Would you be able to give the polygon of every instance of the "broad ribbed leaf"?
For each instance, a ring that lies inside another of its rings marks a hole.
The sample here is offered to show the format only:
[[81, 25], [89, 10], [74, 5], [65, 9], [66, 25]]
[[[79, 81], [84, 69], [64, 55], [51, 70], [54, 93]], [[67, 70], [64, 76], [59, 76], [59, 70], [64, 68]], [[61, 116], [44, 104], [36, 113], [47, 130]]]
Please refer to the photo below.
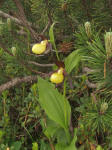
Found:
[[59, 132], [57, 131], [61, 129], [62, 130], [64, 129], [62, 128], [57, 124], [53, 121], [49, 119], [47, 119], [46, 122], [46, 128], [44, 132], [44, 133], [49, 139], [53, 137], [55, 134], [55, 133]]
[[15, 148], [13, 149], [20, 150], [22, 143], [19, 141], [17, 141], [15, 142], [11, 145]]
[[70, 145], [66, 145], [56, 144], [55, 149], [56, 150], [77, 150], [77, 149], [75, 145], [76, 141], [77, 141], [77, 137], [76, 132], [77, 134], [77, 129], [75, 129], [74, 133], [74, 137]]
[[39, 77], [38, 80], [39, 97], [39, 102], [41, 106], [45, 111], [49, 118], [54, 121], [62, 127], [66, 129], [68, 128], [70, 120], [71, 109], [69, 104], [67, 100], [65, 99], [63, 95], [62, 96], [54, 86], [53, 84]]
[[64, 62], [65, 62], [65, 68], [67, 73], [70, 74], [71, 72], [74, 68], [75, 67], [78, 65], [81, 59], [81, 55], [79, 54], [80, 52], [80, 50], [75, 50], [77, 51], [74, 51], [67, 57], [66, 58]]

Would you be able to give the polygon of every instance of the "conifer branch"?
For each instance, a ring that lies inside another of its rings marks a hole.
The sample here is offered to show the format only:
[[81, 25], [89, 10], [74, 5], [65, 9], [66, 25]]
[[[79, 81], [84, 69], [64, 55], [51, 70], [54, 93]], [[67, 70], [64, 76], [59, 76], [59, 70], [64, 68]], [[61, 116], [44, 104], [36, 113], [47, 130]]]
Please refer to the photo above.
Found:
[[7, 53], [11, 56], [13, 56], [13, 54], [9, 51], [8, 50], [5, 46], [1, 41], [1, 36], [0, 39], [0, 47]]

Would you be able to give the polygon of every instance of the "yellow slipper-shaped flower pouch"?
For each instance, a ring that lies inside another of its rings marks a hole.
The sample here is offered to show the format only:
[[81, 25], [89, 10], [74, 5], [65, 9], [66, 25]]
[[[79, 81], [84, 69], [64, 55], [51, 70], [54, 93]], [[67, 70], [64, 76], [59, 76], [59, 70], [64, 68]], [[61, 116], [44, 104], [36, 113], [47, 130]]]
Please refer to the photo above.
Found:
[[50, 81], [53, 83], [58, 84], [63, 82], [64, 78], [63, 72], [63, 68], [60, 68], [58, 71], [58, 72], [53, 73], [50, 78]]
[[36, 43], [38, 44], [33, 45], [32, 50], [33, 53], [37, 54], [41, 54], [45, 52], [47, 46], [47, 42], [49, 41], [45, 40], [40, 43]]

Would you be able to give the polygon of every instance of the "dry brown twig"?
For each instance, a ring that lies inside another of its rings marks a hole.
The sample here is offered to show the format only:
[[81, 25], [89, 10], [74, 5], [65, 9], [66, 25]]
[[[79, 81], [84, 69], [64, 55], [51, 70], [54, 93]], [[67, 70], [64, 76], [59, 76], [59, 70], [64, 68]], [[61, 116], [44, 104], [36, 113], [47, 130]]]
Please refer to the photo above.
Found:
[[[97, 85], [94, 83], [92, 83], [88, 80], [86, 80], [86, 83], [89, 88], [97, 88]], [[87, 67], [84, 67], [83, 70], [83, 71], [87, 76], [90, 72], [94, 72], [95, 71]]]
[[86, 79], [86, 83], [89, 88], [97, 88], [97, 85], [94, 83], [92, 83], [87, 80]]
[[[47, 74], [39, 71], [34, 70], [29, 66], [22, 60], [19, 60], [18, 58], [19, 63], [23, 66], [28, 70], [29, 70], [34, 73], [44, 77], [45, 76], [47, 76]], [[3, 48], [4, 51], [11, 56], [15, 56], [9, 51], [8, 50], [5, 46], [1, 41], [0, 39], [0, 47]], [[1, 36], [0, 38], [1, 40]]]
[[46, 7], [50, 9], [48, 11], [47, 9], [47, 14], [50, 25], [52, 24], [52, 20], [51, 9], [49, 5], [49, 1], [47, 0], [45, 0]]
[[[16, 23], [22, 26], [25, 26], [22, 21], [8, 14], [3, 12], [4, 11], [0, 11], [0, 17], [7, 18], [9, 18]], [[27, 23], [31, 26], [33, 25], [29, 22]]]
[[45, 27], [41, 33], [42, 36], [47, 30], [50, 26], [51, 24], [49, 20], [48, 23]]
[[[15, 17], [12, 16], [2, 11], [0, 11], [0, 17], [8, 19], [6, 18], [9, 18], [18, 25], [21, 25], [19, 26], [20, 28], [25, 26], [24, 22]], [[27, 35], [27, 33], [23, 30], [24, 31], [21, 30], [16, 32], [21, 35]], [[30, 26], [34, 29], [37, 29], [37, 27], [35, 27], [32, 23], [28, 21], [29, 22], [27, 22], [29, 26]], [[49, 26], [49, 24], [47, 24], [42, 33], [43, 35], [45, 33]]]
[[28, 61], [28, 64], [33, 64], [37, 66], [44, 67], [51, 67], [55, 65], [53, 64], [42, 64], [32, 61]]
[[20, 19], [24, 24], [26, 28], [30, 31], [32, 38], [36, 40], [34, 41], [39, 41], [39, 37], [37, 33], [33, 30], [31, 26], [29, 25], [25, 15], [23, 7], [20, 1], [18, 0], [13, 0], [16, 5], [17, 9], [18, 7], [18, 12]]
[[[33, 81], [37, 81], [37, 75], [33, 76], [29, 76], [21, 78], [17, 77], [18, 78], [13, 79], [10, 81], [1, 85], [0, 86], [0, 93], [1, 93], [5, 90], [9, 89], [15, 86], [24, 82], [25, 83], [32, 82]], [[22, 61], [20, 61], [20, 63], [23, 67], [24, 65], [29, 71], [30, 69], [30, 71], [42, 76], [43, 77], [48, 76], [48, 74], [33, 70]], [[13, 56], [13, 54], [9, 52], [2, 42], [0, 40], [0, 47], [2, 47], [6, 53], [7, 53], [11, 56]]]

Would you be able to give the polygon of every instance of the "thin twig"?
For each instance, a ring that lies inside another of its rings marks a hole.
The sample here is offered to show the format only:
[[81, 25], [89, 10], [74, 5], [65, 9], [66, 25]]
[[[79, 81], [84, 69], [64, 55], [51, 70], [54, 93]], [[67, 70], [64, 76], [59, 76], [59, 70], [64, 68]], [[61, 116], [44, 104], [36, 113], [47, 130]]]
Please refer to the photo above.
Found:
[[37, 57], [35, 58], [46, 56], [44, 55], [37, 55], [24, 52], [23, 53], [30, 56]]
[[53, 64], [42, 64], [32, 61], [28, 61], [29, 64], [33, 64], [37, 66], [44, 67], [51, 67], [55, 65]]
[[25, 117], [24, 126], [25, 126], [28, 116], [28, 115], [32, 102], [30, 102], [28, 108], [27, 113]]
[[[2, 11], [0, 11], [0, 17], [7, 18], [9, 18], [16, 23], [20, 25], [25, 26], [22, 21], [6, 13]], [[31, 26], [33, 25], [29, 22], [27, 23]]]
[[[33, 70], [32, 68], [25, 64], [26, 63], [22, 60], [19, 60], [18, 58], [19, 63], [27, 69], [34, 73], [35, 73], [44, 77], [48, 75], [47, 74], [39, 71]], [[9, 51], [8, 50], [2, 42], [0, 40], [0, 47], [4, 49], [3, 50], [11, 56], [13, 56], [13, 54]], [[0, 38], [1, 40], [1, 36]]]
[[26, 69], [30, 70], [30, 71], [39, 75], [43, 77], [46, 77], [50, 75], [39, 71], [34, 70], [26, 64], [25, 63], [23, 60], [19, 60], [19, 62], [22, 66], [26, 67]]
[[37, 41], [39, 41], [39, 36], [31, 27], [28, 23], [28, 22], [25, 15], [23, 7], [20, 1], [18, 0], [13, 0], [16, 5], [17, 9], [18, 7], [18, 12], [20, 19], [24, 24], [26, 28], [30, 31], [32, 38], [36, 40]]
[[90, 88], [97, 88], [97, 84], [89, 82], [90, 81], [86, 80], [86, 85]]
[[48, 23], [45, 27], [41, 33], [42, 36], [47, 30], [51, 24], [50, 25], [50, 21], [48, 21]]
[[[92, 83], [88, 80], [86, 80], [86, 83], [89, 88], [97, 88], [97, 84], [93, 83]], [[85, 74], [87, 75], [92, 72], [93, 72], [95, 71], [87, 67], [85, 67], [82, 69]]]
[[47, 11], [47, 14], [50, 25], [51, 25], [53, 21], [52, 20], [51, 12], [52, 8], [50, 8], [49, 1], [47, 0], [45, 0], [46, 7]]
[[90, 73], [95, 71], [87, 67], [84, 67], [83, 69], [83, 73], [84, 71], [86, 74]]

